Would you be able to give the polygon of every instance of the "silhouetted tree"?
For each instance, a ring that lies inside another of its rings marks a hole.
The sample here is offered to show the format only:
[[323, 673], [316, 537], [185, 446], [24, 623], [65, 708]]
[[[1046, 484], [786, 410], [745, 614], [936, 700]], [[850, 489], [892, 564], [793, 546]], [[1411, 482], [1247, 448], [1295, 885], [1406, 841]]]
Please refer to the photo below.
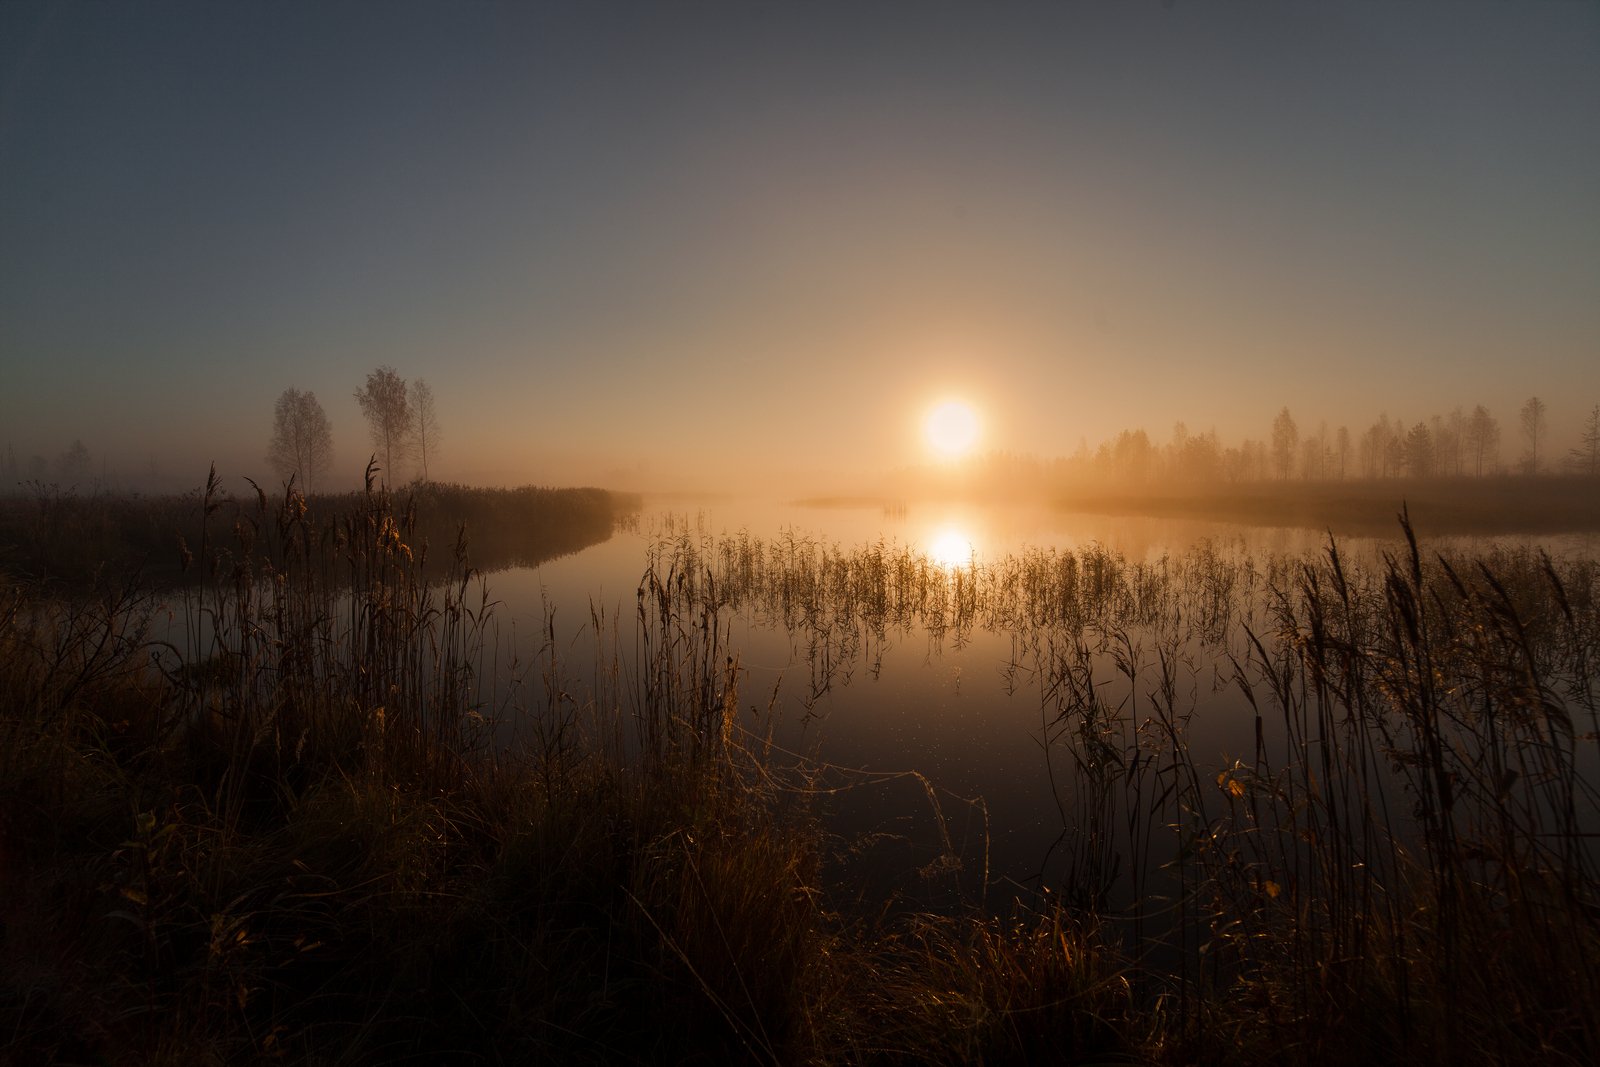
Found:
[[1174, 426], [1172, 441], [1166, 450], [1167, 477], [1181, 481], [1213, 481], [1219, 476], [1221, 464], [1221, 450], [1214, 431], [1196, 435], [1190, 434], [1185, 423], [1179, 420]]
[[1539, 455], [1538, 448], [1546, 423], [1546, 405], [1536, 395], [1526, 401], [1521, 410], [1520, 417], [1523, 435], [1528, 444], [1529, 449], [1525, 463], [1528, 474], [1537, 474], [1539, 470]]
[[1387, 428], [1387, 418], [1386, 414], [1363, 432], [1359, 444], [1359, 452], [1363, 476], [1369, 479], [1380, 477], [1382, 472], [1384, 434]]
[[303, 493], [310, 495], [316, 483], [331, 465], [333, 447], [329, 420], [313, 392], [288, 388], [280, 396], [275, 404], [274, 427], [267, 458], [281, 478], [296, 478]]
[[1384, 442], [1382, 466], [1389, 476], [1399, 477], [1405, 471], [1405, 458], [1404, 437], [1401, 431], [1403, 424], [1398, 418]]
[[89, 451], [80, 439], [75, 439], [60, 458], [59, 469], [62, 482], [69, 485], [88, 481], [92, 473], [92, 461]]
[[1247, 439], [1242, 448], [1246, 458], [1247, 475], [1255, 481], [1264, 481], [1269, 479], [1271, 473], [1270, 452], [1266, 440]]
[[1486, 465], [1492, 468], [1500, 437], [1499, 423], [1484, 406], [1479, 403], [1466, 421], [1465, 436], [1467, 450], [1472, 459], [1475, 477], [1483, 477]]
[[1181, 475], [1181, 460], [1182, 454], [1188, 443], [1189, 435], [1185, 421], [1180, 420], [1174, 423], [1172, 439], [1167, 450], [1167, 459], [1170, 472], [1175, 475]]
[[1214, 429], [1202, 434], [1191, 436], [1187, 442], [1183, 457], [1183, 466], [1187, 476], [1192, 480], [1203, 481], [1213, 481], [1221, 477], [1222, 459], [1222, 450], [1220, 441]]
[[1115, 477], [1123, 481], [1142, 483], [1149, 479], [1154, 451], [1146, 431], [1141, 428], [1133, 431], [1122, 431], [1109, 450], [1110, 468]]
[[1305, 439], [1301, 445], [1301, 456], [1300, 467], [1301, 477], [1306, 480], [1319, 479], [1322, 475], [1322, 447], [1319, 439], [1313, 436]]
[[1402, 423], [1398, 420], [1392, 422], [1385, 411], [1379, 418], [1363, 435], [1361, 446], [1364, 474], [1370, 478], [1382, 478], [1399, 475], [1400, 469]]
[[1266, 481], [1270, 475], [1269, 452], [1267, 441], [1252, 441], [1253, 447], [1254, 466], [1257, 481]]
[[1342, 481], [1345, 477], [1346, 463], [1351, 447], [1351, 439], [1348, 427], [1341, 425], [1336, 432], [1336, 453], [1338, 463], [1337, 467], [1338, 477]]
[[410, 443], [413, 430], [411, 409], [405, 380], [391, 367], [381, 365], [367, 376], [365, 387], [355, 394], [369, 425], [373, 446], [383, 457], [382, 483], [387, 485], [396, 483], [396, 460], [404, 457]]
[[1600, 476], [1600, 405], [1596, 405], [1592, 409], [1585, 422], [1583, 431], [1580, 438], [1581, 446], [1570, 450], [1569, 461], [1574, 471], [1591, 478]]
[[418, 378], [410, 384], [410, 403], [412, 411], [415, 451], [421, 467], [421, 479], [426, 483], [429, 479], [429, 462], [437, 453], [439, 445], [439, 430], [434, 399], [431, 388], [425, 380]]
[[1436, 465], [1440, 474], [1459, 476], [1462, 472], [1462, 459], [1466, 420], [1459, 404], [1435, 428]]
[[1426, 478], [1435, 473], [1435, 441], [1427, 424], [1419, 422], [1407, 433], [1404, 443], [1404, 458], [1407, 470], [1414, 478]]
[[1286, 405], [1275, 418], [1272, 427], [1272, 452], [1279, 479], [1288, 479], [1291, 470], [1299, 437], [1297, 426]]

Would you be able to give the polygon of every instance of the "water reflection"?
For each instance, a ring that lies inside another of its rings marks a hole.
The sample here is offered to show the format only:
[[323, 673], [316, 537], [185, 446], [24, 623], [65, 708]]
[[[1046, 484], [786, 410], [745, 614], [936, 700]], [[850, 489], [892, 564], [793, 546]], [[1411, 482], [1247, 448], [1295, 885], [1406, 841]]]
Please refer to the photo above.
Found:
[[[919, 508], [740, 509], [727, 504], [690, 518], [663, 514], [579, 555], [495, 578], [495, 591], [511, 612], [526, 603], [560, 609], [559, 621], [529, 620], [574, 663], [595, 605], [627, 623], [646, 559], [657, 575], [674, 576], [666, 591], [686, 634], [716, 635], [737, 658], [741, 694], [734, 724], [789, 752], [825, 755], [829, 768], [901, 782], [928, 781], [960, 797], [982, 797], [987, 818], [982, 843], [970, 855], [951, 845], [942, 823], [923, 837], [905, 828], [920, 809], [870, 790], [842, 803], [835, 831], [916, 845], [918, 872], [954, 853], [971, 872], [1053, 884], [1093, 885], [1135, 900], [1171, 887], [1116, 882], [1120, 855], [1104, 851], [1107, 839], [1063, 833], [1065, 827], [1122, 825], [1137, 812], [1140, 856], [1165, 862], [1150, 842], [1186, 815], [1167, 805], [1172, 767], [1204, 768], [1185, 788], [1214, 807], [1239, 798], [1211, 775], [1273, 751], [1275, 768], [1295, 759], [1305, 727], [1260, 712], [1257, 702], [1300, 657], [1295, 635], [1325, 633], [1328, 618], [1356, 626], [1386, 610], [1384, 553], [1405, 552], [1393, 539], [1340, 538], [1339, 557], [1353, 582], [1350, 607], [1334, 595], [1324, 532], [1187, 521], [960, 509], [941, 502]], [[1539, 556], [1502, 538], [1459, 545], [1529, 596], [1546, 587]], [[1564, 576], [1588, 604], [1595, 572], [1581, 567]], [[1465, 595], [1444, 584], [1439, 592], [1454, 604]], [[1180, 738], [1184, 764], [1163, 747]], [[721, 647], [705, 664], [726, 663]], [[1360, 649], [1390, 632], [1379, 627]], [[1542, 608], [1528, 617], [1558, 618]]]
[[968, 567], [974, 562], [976, 552], [973, 540], [962, 530], [952, 525], [947, 525], [938, 529], [927, 543], [926, 554], [930, 561], [943, 569], [950, 570]]

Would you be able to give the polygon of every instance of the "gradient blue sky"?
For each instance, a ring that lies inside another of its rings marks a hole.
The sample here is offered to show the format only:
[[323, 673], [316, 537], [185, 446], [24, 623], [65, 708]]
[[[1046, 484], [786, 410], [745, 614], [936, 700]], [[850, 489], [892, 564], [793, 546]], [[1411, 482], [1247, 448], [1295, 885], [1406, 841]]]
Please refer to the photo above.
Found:
[[341, 480], [352, 480], [370, 450], [352, 393], [380, 362], [431, 381], [441, 410], [445, 477], [498, 482], [808, 482], [829, 471], [874, 470], [923, 459], [916, 420], [938, 396], [967, 395], [985, 412], [988, 446], [1051, 456], [1137, 425], [1164, 440], [1175, 420], [1231, 438], [1264, 436], [1278, 407], [1358, 432], [1382, 411], [1410, 421], [1482, 401], [1510, 428], [1528, 394], [1546, 398], [1560, 447], [1600, 396], [1600, 4], [1589, 2], [1034, 4], [6, 3], [0, 12], [0, 447], [55, 457], [76, 437], [127, 479], [151, 467], [193, 483], [213, 458], [227, 472], [262, 475], [273, 401], [286, 386], [315, 390], [332, 419]]

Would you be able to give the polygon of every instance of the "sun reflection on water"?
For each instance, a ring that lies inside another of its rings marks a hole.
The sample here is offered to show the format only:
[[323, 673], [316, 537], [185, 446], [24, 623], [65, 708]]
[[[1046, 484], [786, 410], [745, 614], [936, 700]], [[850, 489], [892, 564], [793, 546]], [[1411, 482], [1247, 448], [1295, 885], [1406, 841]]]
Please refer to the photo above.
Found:
[[966, 567], [972, 563], [975, 555], [974, 542], [964, 531], [952, 526], [947, 526], [937, 530], [928, 543], [926, 553], [930, 561], [939, 566], [948, 569]]

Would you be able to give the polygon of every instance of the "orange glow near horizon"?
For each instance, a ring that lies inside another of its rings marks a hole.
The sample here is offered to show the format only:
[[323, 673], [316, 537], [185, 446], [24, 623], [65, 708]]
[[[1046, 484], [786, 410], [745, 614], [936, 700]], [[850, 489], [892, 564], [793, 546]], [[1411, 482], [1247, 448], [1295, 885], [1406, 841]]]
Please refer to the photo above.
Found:
[[930, 410], [924, 422], [924, 437], [929, 448], [942, 459], [949, 460], [961, 459], [972, 451], [981, 436], [981, 425], [977, 414], [970, 405], [958, 398], [940, 402]]

